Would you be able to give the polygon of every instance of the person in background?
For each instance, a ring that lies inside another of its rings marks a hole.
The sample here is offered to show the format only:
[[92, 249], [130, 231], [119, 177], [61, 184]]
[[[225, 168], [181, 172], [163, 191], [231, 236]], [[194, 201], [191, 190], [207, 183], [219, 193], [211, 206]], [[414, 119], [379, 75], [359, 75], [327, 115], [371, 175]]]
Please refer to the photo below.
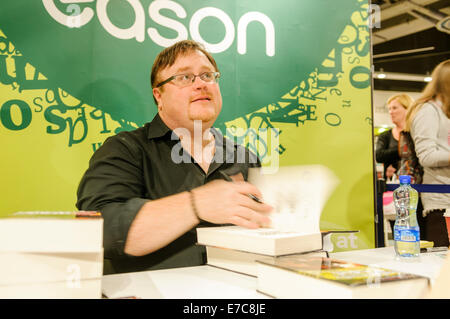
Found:
[[[432, 81], [427, 84], [420, 97], [407, 112], [405, 130], [409, 132], [414, 142], [415, 150], [420, 163], [424, 169], [422, 184], [450, 184], [450, 59], [440, 63], [434, 70], [432, 74]], [[420, 193], [423, 205], [423, 213], [426, 223], [426, 240], [433, 241], [435, 246], [449, 246], [449, 240], [444, 215], [447, 214], [450, 218], [450, 193]]]
[[398, 142], [400, 134], [405, 125], [406, 115], [407, 109], [415, 102], [408, 94], [398, 94], [389, 98], [387, 102], [390, 118], [395, 127], [379, 135], [376, 146], [376, 162], [384, 164], [384, 176], [386, 181], [391, 180], [398, 169], [400, 159], [398, 149]]

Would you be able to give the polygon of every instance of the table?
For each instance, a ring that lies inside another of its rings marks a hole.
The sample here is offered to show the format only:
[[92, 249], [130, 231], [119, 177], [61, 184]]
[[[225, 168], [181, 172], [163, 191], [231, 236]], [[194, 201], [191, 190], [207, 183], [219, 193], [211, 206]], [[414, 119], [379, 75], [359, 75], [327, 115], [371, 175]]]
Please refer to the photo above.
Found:
[[211, 266], [206, 265], [202, 266], [188, 267], [110, 275], [102, 277], [102, 288], [103, 294], [110, 298], [117, 298], [135, 296], [140, 298], [171, 299], [263, 299], [268, 297], [260, 293], [256, 292], [256, 278]]
[[[217, 268], [212, 266], [200, 266], [148, 271], [103, 276], [102, 281], [103, 294], [109, 298], [119, 298], [133, 296], [146, 299], [266, 299], [270, 297], [256, 292], [257, 278]], [[367, 264], [425, 276], [431, 279], [432, 285], [439, 272], [447, 253], [448, 252], [422, 253], [418, 262], [407, 262], [395, 260], [395, 252], [393, 247], [357, 250], [329, 254], [334, 258], [363, 264]]]

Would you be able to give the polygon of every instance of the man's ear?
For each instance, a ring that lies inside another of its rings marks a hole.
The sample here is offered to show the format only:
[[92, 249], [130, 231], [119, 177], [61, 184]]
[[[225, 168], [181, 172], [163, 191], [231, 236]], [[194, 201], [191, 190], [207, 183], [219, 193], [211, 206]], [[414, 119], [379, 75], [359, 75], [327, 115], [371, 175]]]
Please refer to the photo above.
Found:
[[159, 111], [162, 105], [161, 97], [161, 93], [159, 88], [153, 88], [152, 90], [154, 98], [156, 99], [158, 109]]

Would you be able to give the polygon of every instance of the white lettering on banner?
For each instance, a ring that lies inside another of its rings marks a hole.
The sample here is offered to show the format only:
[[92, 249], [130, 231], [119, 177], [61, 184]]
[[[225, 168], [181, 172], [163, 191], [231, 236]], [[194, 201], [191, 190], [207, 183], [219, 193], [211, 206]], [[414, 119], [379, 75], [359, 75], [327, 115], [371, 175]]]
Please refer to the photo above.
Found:
[[[194, 40], [204, 44], [207, 50], [213, 53], [217, 53], [225, 51], [230, 47], [234, 40], [235, 30], [234, 25], [230, 17], [223, 11], [219, 9], [211, 7], [207, 7], [201, 9], [194, 13], [191, 19], [190, 24], [190, 31], [191, 35]], [[223, 23], [225, 27], [225, 36], [223, 40], [217, 44], [211, 44], [206, 42], [201, 36], [199, 32], [199, 26], [202, 20], [208, 16], [215, 17], [219, 19]]]
[[264, 25], [266, 33], [266, 54], [269, 56], [275, 56], [275, 31], [274, 26], [271, 20], [265, 15], [259, 12], [248, 12], [241, 17], [238, 23], [238, 40], [237, 47], [238, 53], [242, 55], [246, 54], [247, 40], [247, 34], [246, 32], [248, 24], [253, 21], [260, 21]]
[[135, 38], [139, 42], [143, 42], [145, 38], [145, 19], [144, 10], [139, 0], [126, 0], [132, 6], [136, 16], [134, 24], [130, 28], [126, 29], [121, 29], [112, 24], [107, 14], [107, 7], [109, 0], [97, 0], [97, 14], [100, 22], [105, 29], [112, 35], [120, 39], [128, 39]]
[[[254, 21], [258, 21], [264, 26], [266, 34], [266, 55], [271, 57], [275, 55], [275, 28], [270, 18], [263, 13], [254, 11], [245, 13], [238, 21], [237, 34], [232, 20], [226, 12], [214, 7], [205, 7], [198, 10], [193, 14], [189, 23], [189, 32], [181, 22], [167, 17], [161, 14], [162, 9], [171, 10], [179, 19], [187, 19], [187, 13], [181, 4], [171, 0], [154, 0], [149, 4], [148, 12], [150, 19], [161, 26], [174, 30], [178, 35], [174, 38], [164, 38], [155, 27], [148, 27], [147, 32], [150, 39], [159, 46], [167, 47], [190, 36], [195, 40], [204, 44], [208, 51], [212, 53], [219, 53], [228, 50], [233, 43], [236, 35], [237, 39], [237, 52], [243, 56], [247, 51], [247, 29], [249, 24]], [[135, 14], [135, 20], [131, 27], [124, 29], [118, 27], [112, 23], [108, 15], [107, 7], [110, 0], [97, 0], [96, 7], [97, 16], [100, 23], [108, 33], [117, 38], [125, 40], [132, 39], [142, 43], [145, 39], [145, 12], [140, 0], [125, 0], [132, 8]], [[81, 10], [79, 3], [90, 3], [96, 0], [56, 0], [69, 5], [66, 10], [70, 15], [61, 12], [55, 5], [55, 0], [42, 0], [45, 9], [54, 20], [61, 24], [70, 28], [81, 28], [91, 21], [95, 13], [92, 8], [86, 7]], [[200, 24], [206, 17], [214, 17], [221, 21], [225, 28], [225, 36], [219, 43], [207, 43], [200, 34]]]
[[155, 22], [161, 25], [174, 30], [178, 33], [177, 37], [173, 39], [168, 39], [161, 36], [155, 28], [149, 28], [147, 32], [150, 38], [157, 44], [163, 47], [167, 47], [181, 40], [188, 38], [188, 33], [184, 25], [177, 21], [168, 18], [160, 14], [159, 11], [162, 9], [168, 9], [173, 11], [178, 17], [183, 19], [187, 17], [186, 12], [182, 6], [177, 3], [173, 1], [155, 1], [150, 4], [148, 11], [150, 18]]

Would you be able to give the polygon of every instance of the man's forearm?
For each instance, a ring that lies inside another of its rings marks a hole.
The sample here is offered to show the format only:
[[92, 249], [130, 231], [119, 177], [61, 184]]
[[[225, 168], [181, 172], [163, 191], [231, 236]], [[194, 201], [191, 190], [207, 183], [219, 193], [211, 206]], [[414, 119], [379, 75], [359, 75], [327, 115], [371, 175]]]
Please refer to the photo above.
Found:
[[150, 201], [143, 205], [141, 209], [136, 216], [129, 230], [125, 246], [125, 253], [135, 256], [142, 256], [153, 252], [167, 245], [194, 227], [200, 222], [192, 209], [188, 192], [178, 193], [161, 199]]
[[200, 219], [216, 224], [222, 224], [229, 223], [248, 228], [256, 228], [270, 224], [270, 219], [265, 215], [273, 209], [270, 205], [254, 201], [247, 195], [250, 194], [261, 199], [261, 194], [257, 188], [249, 183], [238, 181], [233, 183], [222, 180], [215, 180], [192, 190], [192, 195], [195, 200], [196, 213], [194, 212], [190, 194], [186, 192], [147, 202], [142, 207], [134, 219], [129, 230], [125, 246], [125, 253], [136, 256], [142, 256], [153, 252], [167, 245], [200, 223]]

